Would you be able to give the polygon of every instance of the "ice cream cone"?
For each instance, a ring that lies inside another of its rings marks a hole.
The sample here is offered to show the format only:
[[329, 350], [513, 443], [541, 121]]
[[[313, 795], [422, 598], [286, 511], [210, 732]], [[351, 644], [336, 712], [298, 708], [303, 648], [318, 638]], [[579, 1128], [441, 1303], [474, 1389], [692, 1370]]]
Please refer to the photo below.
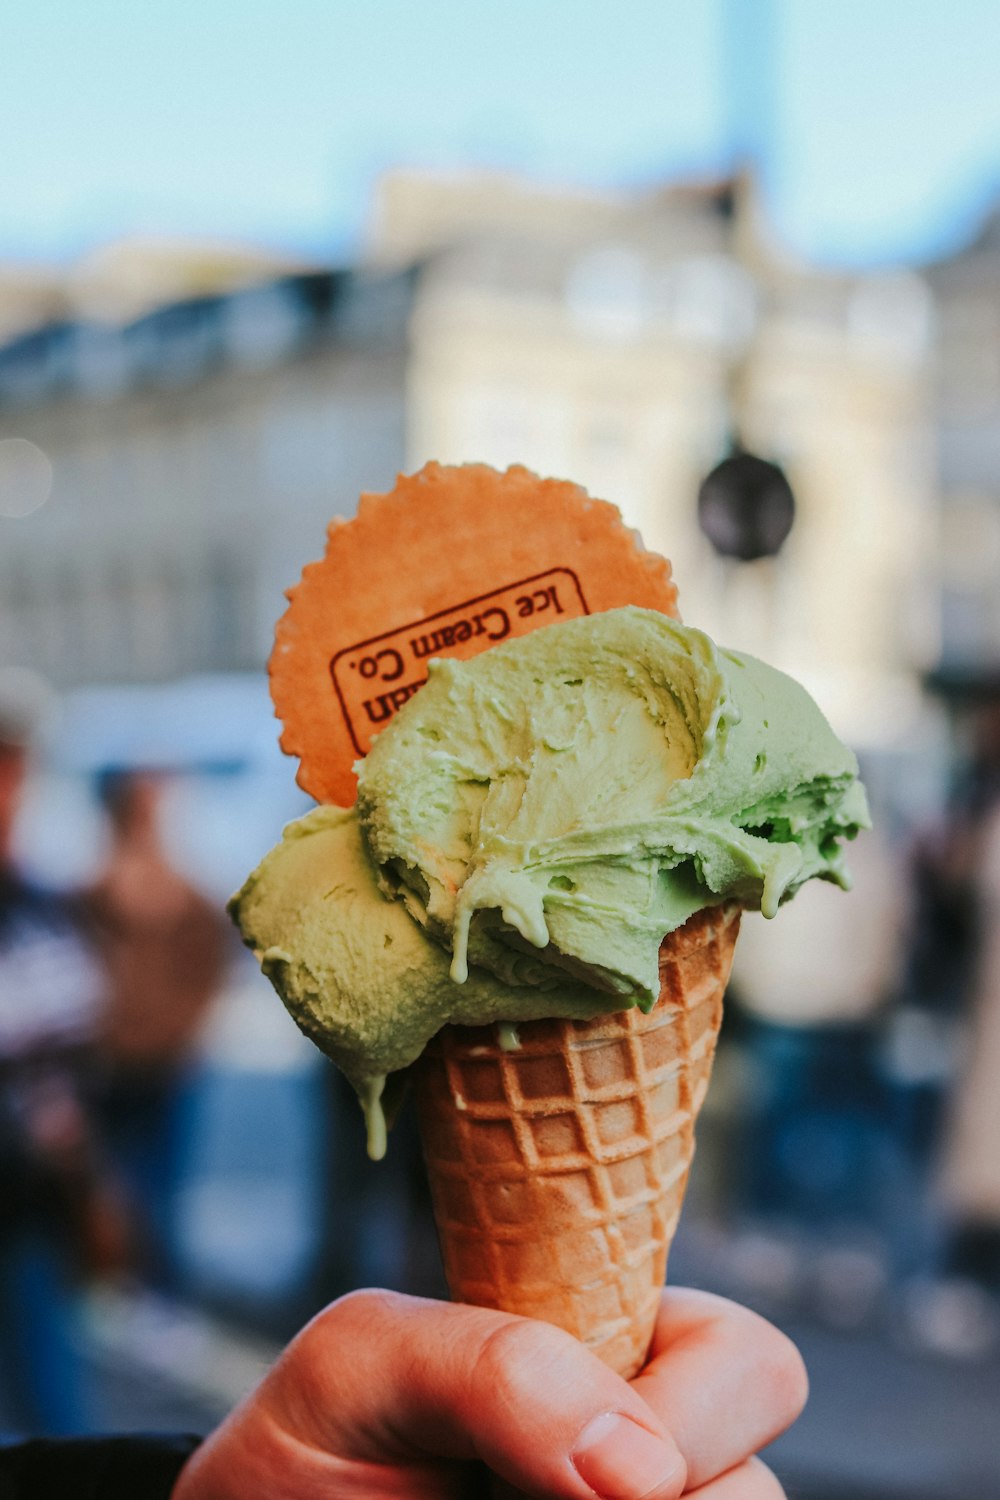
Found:
[[626, 1379], [636, 1374], [646, 1359], [694, 1148], [694, 1124], [707, 1089], [741, 912], [738, 903], [703, 909], [664, 940], [660, 950], [660, 998], [649, 1015], [634, 1008], [585, 1021], [548, 1020], [520, 1024], [516, 1049], [505, 1048], [500, 1027], [444, 1027], [415, 1068], [418, 1110], [446, 1276], [455, 1300], [545, 1319], [571, 1332]]

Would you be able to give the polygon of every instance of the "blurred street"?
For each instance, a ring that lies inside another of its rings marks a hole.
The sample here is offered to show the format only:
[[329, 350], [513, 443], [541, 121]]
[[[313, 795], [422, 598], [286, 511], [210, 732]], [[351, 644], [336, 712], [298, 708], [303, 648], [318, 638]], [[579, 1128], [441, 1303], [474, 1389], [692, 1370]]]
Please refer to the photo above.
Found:
[[800, 1421], [770, 1449], [768, 1457], [794, 1500], [969, 1500], [996, 1500], [1000, 1493], [1000, 1460], [994, 1428], [1000, 1357], [973, 1364], [906, 1356], [881, 1334], [851, 1337], [794, 1323], [786, 1327], [804, 1355], [811, 1379], [810, 1403]]

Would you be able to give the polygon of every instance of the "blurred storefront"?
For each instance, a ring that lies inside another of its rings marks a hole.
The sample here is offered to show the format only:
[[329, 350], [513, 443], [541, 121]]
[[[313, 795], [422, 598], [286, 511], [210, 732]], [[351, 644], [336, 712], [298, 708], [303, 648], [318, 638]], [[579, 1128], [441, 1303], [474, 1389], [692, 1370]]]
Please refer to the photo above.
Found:
[[1000, 525], [1000, 210], [987, 216], [973, 242], [948, 259], [928, 267], [925, 274], [934, 297], [937, 329], [934, 393], [935, 441], [941, 502], [942, 667], [947, 672], [987, 675], [1000, 671]]

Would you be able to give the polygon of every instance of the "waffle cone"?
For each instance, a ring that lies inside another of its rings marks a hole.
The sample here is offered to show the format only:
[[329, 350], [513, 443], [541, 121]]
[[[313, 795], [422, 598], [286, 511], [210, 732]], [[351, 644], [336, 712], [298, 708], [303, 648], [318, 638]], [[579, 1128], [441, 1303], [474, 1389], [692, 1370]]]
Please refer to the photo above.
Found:
[[447, 1027], [432, 1041], [416, 1070], [417, 1107], [445, 1271], [454, 1300], [547, 1320], [569, 1331], [625, 1378], [632, 1378], [646, 1359], [694, 1148], [694, 1123], [707, 1090], [741, 912], [738, 904], [705, 909], [664, 940], [660, 950], [660, 998], [649, 1015], [634, 1008], [588, 1021], [549, 1020], [518, 1024], [519, 1049], [503, 1050], [496, 1027]]

